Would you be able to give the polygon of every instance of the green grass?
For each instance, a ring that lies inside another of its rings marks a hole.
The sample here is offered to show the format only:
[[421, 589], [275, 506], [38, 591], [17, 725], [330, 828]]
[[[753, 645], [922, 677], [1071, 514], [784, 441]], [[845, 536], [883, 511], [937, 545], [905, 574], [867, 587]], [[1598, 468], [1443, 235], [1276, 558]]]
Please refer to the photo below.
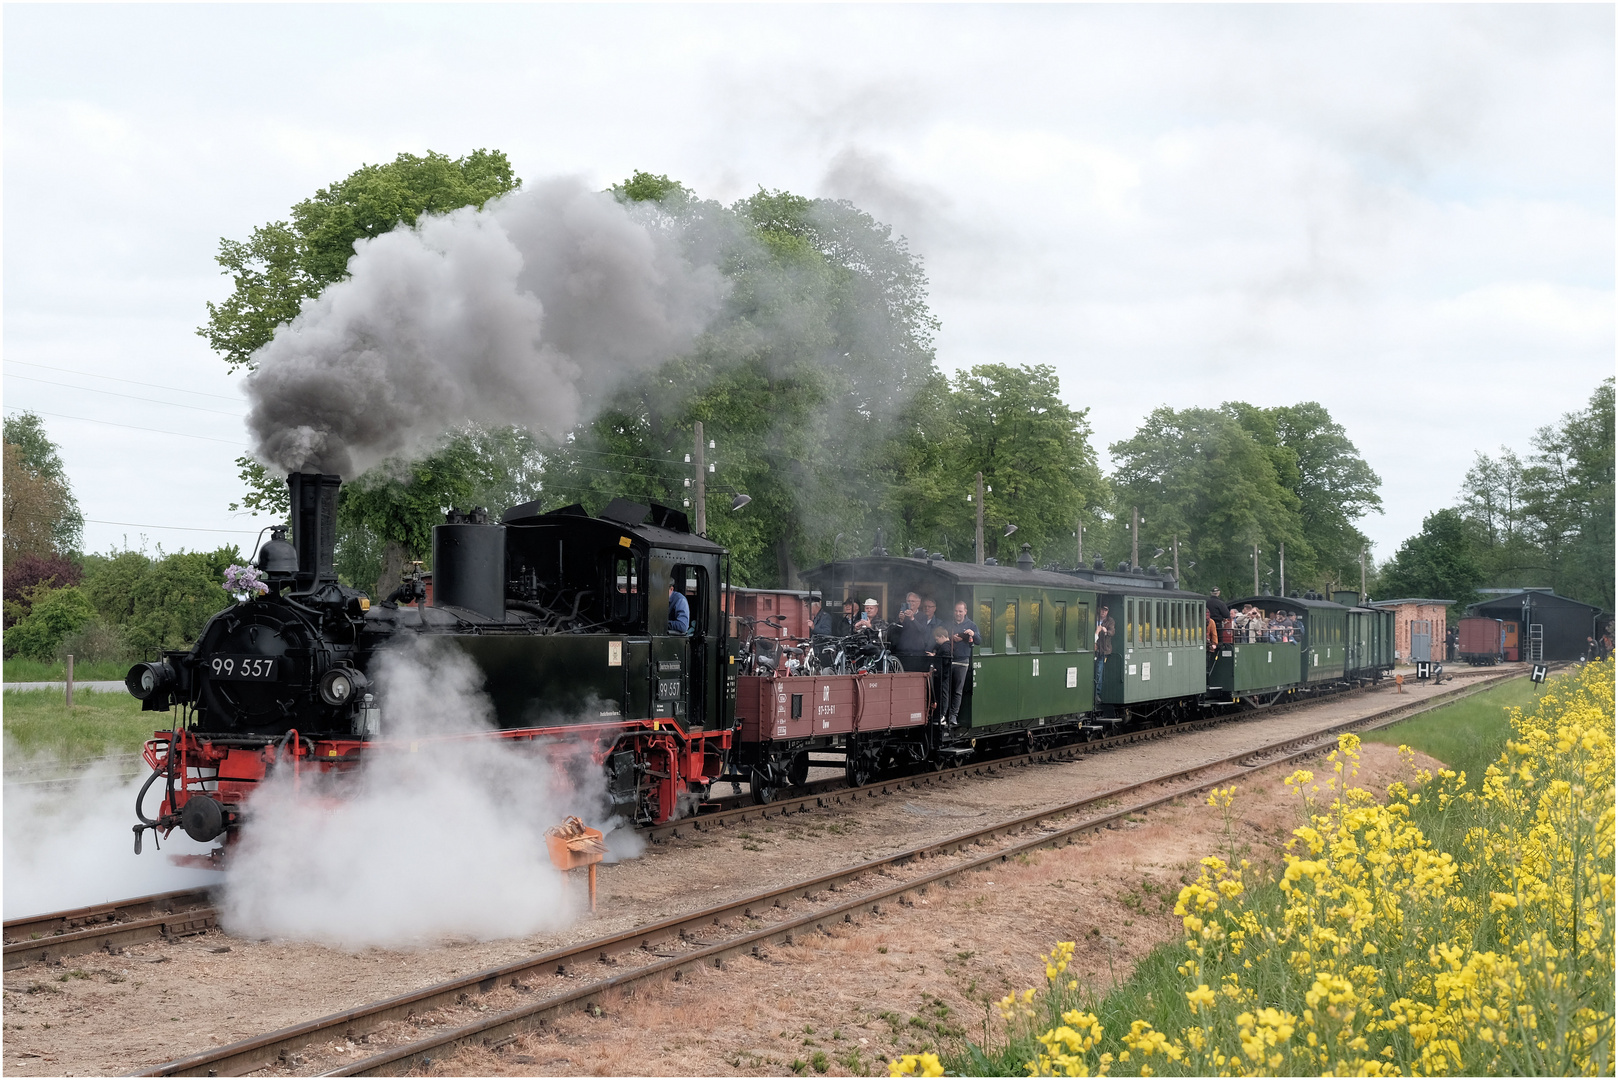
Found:
[[109, 754], [137, 752], [154, 731], [173, 723], [174, 713], [142, 712], [140, 702], [126, 693], [88, 691], [76, 693], [71, 713], [65, 706], [63, 692], [48, 690], [3, 693], [3, 724], [7, 755], [24, 758], [47, 754], [66, 762], [84, 762]]
[[1524, 676], [1409, 720], [1366, 734], [1363, 741], [1394, 745], [1407, 745], [1442, 762], [1449, 768], [1466, 773], [1470, 790], [1477, 790], [1488, 765], [1498, 759], [1511, 732], [1506, 713], [1507, 707], [1530, 708], [1539, 696], [1539, 688]]
[[[65, 664], [61, 662], [44, 662], [17, 657], [4, 659], [3, 682], [65, 681]], [[75, 681], [122, 681], [132, 665], [125, 662], [102, 662], [92, 663], [75, 661]]]

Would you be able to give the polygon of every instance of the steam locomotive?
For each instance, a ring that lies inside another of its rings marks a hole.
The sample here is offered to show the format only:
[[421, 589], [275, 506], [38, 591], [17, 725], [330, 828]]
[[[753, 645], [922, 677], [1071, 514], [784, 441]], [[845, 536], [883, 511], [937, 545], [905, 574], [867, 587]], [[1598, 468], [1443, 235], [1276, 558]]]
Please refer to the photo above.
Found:
[[[341, 779], [372, 754], [400, 748], [391, 723], [406, 703], [389, 701], [376, 675], [390, 651], [424, 644], [458, 651], [481, 672], [494, 724], [477, 735], [552, 756], [561, 768], [599, 768], [613, 813], [640, 824], [662, 823], [697, 810], [719, 780], [746, 781], [759, 801], [804, 778], [811, 764], [841, 763], [856, 785], [885, 770], [943, 763], [1008, 747], [1037, 747], [1134, 724], [1173, 722], [1222, 708], [1376, 679], [1391, 666], [1391, 627], [1376, 641], [1385, 613], [1308, 599], [1252, 598], [1268, 610], [1302, 610], [1306, 618], [1298, 642], [1257, 650], [1205, 641], [1203, 596], [1178, 589], [1171, 575], [1119, 569], [1035, 570], [1027, 548], [1015, 567], [956, 563], [925, 552], [834, 561], [803, 575], [828, 598], [875, 596], [887, 611], [910, 590], [935, 598], [943, 612], [964, 601], [984, 633], [957, 725], [944, 725], [930, 674], [876, 670], [796, 672], [789, 665], [740, 667], [727, 551], [698, 535], [678, 509], [615, 499], [595, 517], [576, 504], [546, 511], [538, 501], [512, 507], [494, 522], [481, 512], [454, 514], [433, 530], [433, 596], [414, 578], [380, 603], [339, 582], [334, 567], [339, 476], [290, 474], [291, 540], [277, 529], [256, 560], [269, 592], [227, 608], [207, 623], [193, 648], [133, 666], [125, 684], [146, 710], [179, 712], [179, 722], [145, 744], [151, 774], [136, 801], [135, 852], [147, 829], [164, 836], [177, 827], [199, 842], [226, 841], [205, 861], [216, 866], [251, 814], [251, 796], [277, 769]], [[1119, 647], [1096, 678], [1093, 651], [1097, 605], [1108, 605], [1119, 620]], [[464, 731], [408, 735], [408, 751], [430, 754]], [[671, 629], [671, 597], [678, 592], [688, 601], [689, 627]], [[151, 788], [162, 782], [156, 814], [147, 814]]]

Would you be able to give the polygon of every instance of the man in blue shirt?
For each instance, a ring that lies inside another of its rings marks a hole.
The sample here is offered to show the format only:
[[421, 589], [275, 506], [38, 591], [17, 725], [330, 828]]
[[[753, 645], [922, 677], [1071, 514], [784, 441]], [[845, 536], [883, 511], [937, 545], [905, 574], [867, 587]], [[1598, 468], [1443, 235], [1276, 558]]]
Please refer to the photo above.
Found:
[[959, 724], [959, 712], [970, 673], [973, 650], [979, 638], [979, 630], [975, 623], [967, 617], [967, 606], [965, 602], [956, 602], [954, 609], [954, 623], [947, 628], [950, 632], [953, 650], [948, 682], [948, 705], [946, 715], [946, 723], [953, 726]]
[[677, 634], [684, 635], [689, 631], [690, 623], [690, 614], [688, 602], [683, 594], [677, 590], [672, 581], [669, 586], [668, 629], [669, 634]]

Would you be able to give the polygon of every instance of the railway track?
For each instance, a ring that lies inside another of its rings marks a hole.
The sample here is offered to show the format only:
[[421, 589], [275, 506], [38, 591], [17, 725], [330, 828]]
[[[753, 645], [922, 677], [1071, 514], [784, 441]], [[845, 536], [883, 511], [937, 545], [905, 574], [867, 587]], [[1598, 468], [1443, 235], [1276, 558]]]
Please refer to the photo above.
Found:
[[[498, 1047], [555, 1016], [592, 1006], [605, 993], [649, 980], [682, 977], [747, 956], [764, 957], [766, 949], [901, 905], [954, 878], [1036, 850], [1069, 844], [1082, 835], [1247, 774], [1328, 750], [1339, 733], [1384, 727], [1464, 698], [1516, 675], [1475, 680], [1447, 692], [1327, 726], [1089, 797], [976, 829], [729, 902], [524, 959], [165, 1063], [137, 1075], [241, 1075], [264, 1069], [326, 1075], [397, 1075], [426, 1064], [457, 1046], [478, 1043]], [[558, 978], [583, 981], [558, 993], [548, 991]], [[842, 793], [851, 797], [893, 784]], [[783, 803], [760, 808], [786, 813]], [[950, 864], [929, 870], [942, 857]]]
[[[1205, 730], [1252, 716], [1243, 712], [1135, 731], [932, 771], [883, 780], [853, 789], [838, 777], [788, 789], [770, 803], [755, 806], [747, 794], [716, 800], [721, 809], [639, 830], [652, 843], [727, 828], [748, 822], [803, 812], [1033, 765], [1065, 762], [1123, 746]], [[49, 962], [96, 951], [111, 951], [142, 941], [193, 935], [216, 925], [217, 915], [205, 889], [168, 893], [4, 922], [4, 970], [12, 970], [37, 961]], [[1453, 700], [1452, 694], [1466, 688], [1494, 684], [1519, 675], [1511, 674], [1478, 675], [1453, 691], [1419, 703]], [[1310, 697], [1262, 710], [1269, 715], [1278, 715], [1328, 699]], [[1328, 700], [1342, 701], [1346, 694]]]

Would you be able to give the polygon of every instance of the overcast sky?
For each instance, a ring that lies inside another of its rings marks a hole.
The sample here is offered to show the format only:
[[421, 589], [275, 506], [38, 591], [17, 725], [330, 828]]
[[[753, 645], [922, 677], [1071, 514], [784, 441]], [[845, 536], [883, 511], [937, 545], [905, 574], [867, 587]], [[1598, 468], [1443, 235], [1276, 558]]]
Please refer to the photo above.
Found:
[[229, 285], [212, 260], [221, 237], [242, 238], [327, 183], [401, 152], [505, 150], [525, 180], [570, 173], [602, 187], [640, 168], [681, 179], [704, 196], [730, 201], [762, 187], [851, 199], [903, 233], [926, 260], [944, 370], [991, 362], [1056, 365], [1068, 403], [1090, 411], [1098, 451], [1129, 436], [1155, 406], [1325, 403], [1382, 478], [1387, 513], [1361, 522], [1384, 559], [1434, 510], [1451, 503], [1476, 450], [1526, 449], [1533, 429], [1581, 406], [1614, 365], [1614, 8], [1605, 6], [637, 7], [73, 5], [4, 8], [5, 408], [44, 412], [86, 516], [86, 547], [250, 545], [261, 522], [228, 514], [245, 439], [237, 381], [194, 332]]

